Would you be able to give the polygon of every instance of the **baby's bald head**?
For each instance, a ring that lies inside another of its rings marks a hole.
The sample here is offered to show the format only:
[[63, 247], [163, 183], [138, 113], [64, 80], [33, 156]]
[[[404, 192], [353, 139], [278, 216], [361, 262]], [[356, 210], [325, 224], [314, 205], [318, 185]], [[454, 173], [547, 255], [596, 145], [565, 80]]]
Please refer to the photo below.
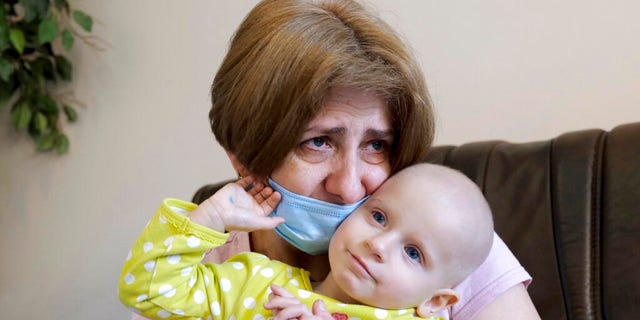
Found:
[[493, 237], [493, 221], [491, 211], [485, 198], [476, 184], [460, 172], [443, 166], [423, 163], [409, 167], [392, 176], [386, 184], [396, 184], [403, 189], [403, 199], [414, 202], [420, 214], [424, 214], [424, 219], [428, 219], [436, 225], [438, 230], [428, 230], [426, 231], [442, 233], [438, 242], [447, 253], [443, 263], [447, 268], [448, 279], [446, 285], [452, 287], [456, 285], [465, 278], [484, 261], [492, 245]]

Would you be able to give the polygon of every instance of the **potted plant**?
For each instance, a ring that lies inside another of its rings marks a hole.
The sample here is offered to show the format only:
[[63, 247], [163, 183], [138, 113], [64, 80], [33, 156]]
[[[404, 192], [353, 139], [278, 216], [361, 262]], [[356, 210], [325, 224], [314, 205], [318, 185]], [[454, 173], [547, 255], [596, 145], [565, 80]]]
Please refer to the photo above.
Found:
[[96, 48], [101, 49], [95, 37], [91, 36], [93, 18], [80, 10], [72, 9], [67, 0], [18, 0], [11, 1], [3, 0], [0, 11], [0, 112], [9, 107], [11, 115], [11, 121], [16, 130], [28, 133], [36, 144], [37, 151], [54, 151], [60, 154], [66, 153], [70, 142], [62, 127], [62, 113], [67, 122], [75, 122], [78, 116], [75, 106], [81, 105], [70, 92], [55, 92], [59, 85], [72, 79], [72, 62], [64, 55], [72, 48], [75, 39], [79, 38]]

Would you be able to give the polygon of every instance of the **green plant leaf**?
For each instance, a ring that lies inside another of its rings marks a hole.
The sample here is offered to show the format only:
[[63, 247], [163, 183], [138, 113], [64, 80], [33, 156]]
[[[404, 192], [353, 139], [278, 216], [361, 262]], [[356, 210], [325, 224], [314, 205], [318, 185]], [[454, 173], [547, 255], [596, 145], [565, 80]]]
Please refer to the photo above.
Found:
[[21, 130], [25, 129], [31, 120], [32, 113], [31, 109], [29, 105], [26, 101], [22, 101], [17, 104], [17, 106], [12, 110], [11, 114], [12, 118], [12, 122], [14, 126], [17, 130]]
[[16, 50], [21, 54], [23, 53], [25, 42], [25, 38], [24, 34], [22, 30], [13, 28], [14, 29], [10, 29], [9, 36], [10, 41]]
[[0, 57], [0, 78], [6, 82], [8, 82], [10, 78], [14, 71], [14, 67], [13, 64], [2, 57]]
[[0, 25], [6, 25], [6, 12], [4, 6], [0, 6]]
[[74, 122], [77, 120], [78, 116], [76, 110], [72, 107], [67, 105], [63, 105], [63, 109], [68, 121], [70, 122]]
[[40, 74], [47, 80], [56, 82], [56, 75], [53, 64], [50, 59], [44, 57], [40, 57], [34, 61], [30, 63], [31, 68], [36, 74]]
[[52, 132], [46, 135], [45, 135], [38, 139], [37, 148], [40, 151], [46, 151], [51, 150], [54, 146], [56, 139], [57, 134]]
[[47, 119], [45, 115], [39, 112], [37, 112], [34, 117], [33, 119], [35, 127], [36, 130], [38, 134], [41, 134], [45, 132], [49, 125]]
[[61, 77], [63, 80], [70, 81], [72, 77], [72, 66], [70, 62], [65, 57], [60, 55], [56, 55], [55, 57], [56, 69], [58, 73]]
[[45, 19], [39, 24], [38, 31], [38, 40], [39, 44], [43, 44], [52, 41], [57, 36], [58, 32], [58, 27], [55, 15], [51, 15]]
[[61, 36], [61, 40], [64, 47], [68, 50], [73, 46], [74, 41], [74, 37], [72, 33], [67, 29], [66, 29], [62, 32]]
[[93, 23], [91, 16], [87, 15], [87, 14], [80, 10], [74, 10], [73, 13], [73, 17], [76, 23], [82, 27], [85, 31], [90, 32], [91, 32]]
[[6, 16], [4, 8], [4, 6], [0, 6], [0, 49], [2, 49], [7, 45], [9, 41], [8, 36], [8, 25], [6, 20]]
[[13, 94], [13, 79], [10, 79], [10, 82], [0, 81], [0, 110], [3, 109]]
[[45, 16], [49, 8], [49, 0], [19, 0], [20, 4], [23, 6], [25, 13], [25, 18], [26, 22], [31, 22], [37, 17], [41, 17]]
[[9, 39], [7, 33], [7, 27], [5, 26], [0, 25], [0, 50], [2, 50], [6, 47], [9, 42]]
[[41, 95], [38, 100], [39, 104], [38, 103], [39, 110], [40, 110], [47, 114], [57, 114], [59, 109], [57, 103], [54, 99], [47, 95]]
[[69, 147], [69, 141], [68, 137], [64, 134], [59, 134], [56, 139], [55, 143], [56, 147], [56, 151], [59, 155], [63, 154], [67, 152]]

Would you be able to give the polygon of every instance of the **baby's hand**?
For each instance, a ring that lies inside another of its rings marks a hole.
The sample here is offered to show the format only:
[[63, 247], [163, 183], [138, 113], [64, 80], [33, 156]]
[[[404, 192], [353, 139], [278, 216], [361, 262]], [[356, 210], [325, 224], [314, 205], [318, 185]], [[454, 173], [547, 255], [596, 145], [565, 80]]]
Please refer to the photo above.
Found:
[[242, 179], [237, 182], [227, 184], [204, 202], [190, 214], [190, 219], [194, 222], [201, 224], [221, 232], [237, 230], [242, 231], [252, 231], [262, 229], [272, 229], [285, 220], [280, 217], [268, 217], [280, 200], [281, 196], [278, 192], [274, 192], [270, 187], [267, 187], [261, 182], [256, 181], [254, 177], [250, 176]]
[[284, 320], [288, 319], [307, 320], [334, 320], [324, 306], [324, 303], [320, 300], [316, 300], [313, 305], [313, 312], [307, 306], [285, 289], [277, 285], [273, 284], [270, 287], [272, 292], [269, 296], [269, 300], [264, 304], [264, 308], [268, 310], [272, 310], [274, 320]]

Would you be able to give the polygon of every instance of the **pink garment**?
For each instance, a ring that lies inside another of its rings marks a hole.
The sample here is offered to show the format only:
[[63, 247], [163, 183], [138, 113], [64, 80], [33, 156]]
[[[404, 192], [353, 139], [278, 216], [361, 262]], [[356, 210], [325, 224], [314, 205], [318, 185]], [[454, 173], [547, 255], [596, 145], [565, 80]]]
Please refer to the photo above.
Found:
[[[462, 320], [471, 319], [474, 315], [498, 296], [517, 284], [522, 283], [527, 287], [532, 278], [520, 264], [499, 236], [494, 233], [493, 244], [489, 255], [483, 264], [457, 286], [454, 288], [460, 293], [460, 301], [448, 310], [450, 315], [442, 314], [441, 316], [455, 320]], [[221, 262], [237, 253], [250, 250], [248, 232], [232, 232], [227, 243], [207, 253], [204, 262]], [[134, 313], [132, 320], [142, 320], [147, 319]]]
[[471, 319], [474, 315], [500, 295], [517, 284], [522, 283], [527, 287], [532, 279], [500, 237], [494, 231], [493, 245], [487, 258], [473, 273], [454, 288], [460, 295], [460, 301], [451, 308], [450, 307], [451, 318], [456, 320]]

